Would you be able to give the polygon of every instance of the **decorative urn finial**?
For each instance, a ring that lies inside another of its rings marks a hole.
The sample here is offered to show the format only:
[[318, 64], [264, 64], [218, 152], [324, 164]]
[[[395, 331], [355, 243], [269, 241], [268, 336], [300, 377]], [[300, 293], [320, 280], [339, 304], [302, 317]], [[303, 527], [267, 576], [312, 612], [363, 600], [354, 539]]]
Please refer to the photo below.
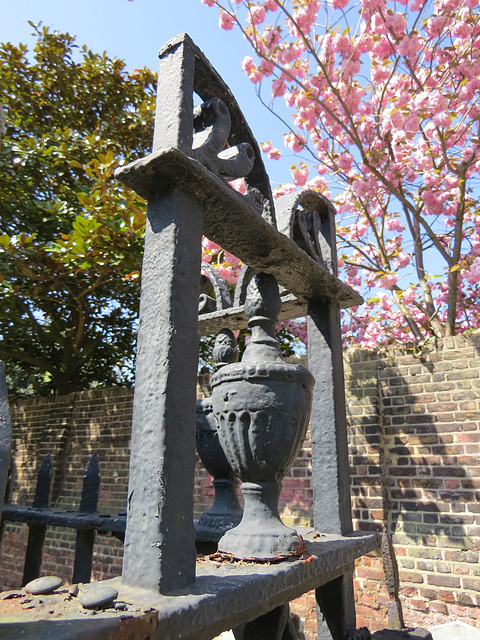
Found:
[[300, 365], [287, 364], [283, 360], [274, 332], [281, 306], [278, 284], [273, 276], [261, 273], [253, 278], [248, 288], [245, 309], [252, 335], [241, 362], [224, 365], [213, 375], [211, 383], [213, 409], [217, 423], [220, 442], [232, 468], [242, 481], [242, 491], [245, 501], [244, 517], [238, 526], [226, 532], [219, 542], [219, 550], [230, 553], [237, 557], [270, 558], [276, 556], [297, 555], [302, 546], [300, 538], [294, 529], [286, 527], [281, 521], [278, 510], [278, 501], [282, 479], [289, 470], [301, 447], [309, 421], [314, 380], [309, 371]]

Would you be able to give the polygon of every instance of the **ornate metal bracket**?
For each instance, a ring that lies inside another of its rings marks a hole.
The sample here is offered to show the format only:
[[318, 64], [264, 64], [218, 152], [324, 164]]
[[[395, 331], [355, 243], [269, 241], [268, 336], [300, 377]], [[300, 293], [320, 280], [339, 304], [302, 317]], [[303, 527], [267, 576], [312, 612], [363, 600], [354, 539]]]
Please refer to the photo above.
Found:
[[322, 267], [334, 275], [338, 275], [337, 263], [332, 257], [335, 246], [335, 209], [329, 200], [320, 194], [309, 190], [284, 195], [276, 201], [276, 216], [279, 231], [291, 239], [304, 251]]

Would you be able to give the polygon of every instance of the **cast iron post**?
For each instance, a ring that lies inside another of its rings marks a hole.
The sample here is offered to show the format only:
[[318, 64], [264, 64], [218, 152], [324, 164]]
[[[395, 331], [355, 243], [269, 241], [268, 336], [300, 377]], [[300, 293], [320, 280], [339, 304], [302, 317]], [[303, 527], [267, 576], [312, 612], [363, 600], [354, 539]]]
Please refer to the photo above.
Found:
[[9, 410], [8, 405], [8, 397], [6, 384], [4, 363], [0, 360], [0, 513], [3, 506], [3, 502], [6, 488], [10, 465], [11, 443], [11, 427]]
[[[80, 582], [88, 583], [91, 579], [93, 559], [93, 552], [96, 530], [92, 529], [77, 530], [76, 540], [74, 566], [72, 580], [73, 585]], [[93, 452], [84, 474], [81, 499], [79, 511], [82, 513], [96, 513], [98, 504], [100, 481], [100, 473], [97, 454]]]
[[[159, 183], [150, 173], [149, 196], [142, 277], [140, 314], [132, 427], [132, 439], [125, 544], [122, 579], [124, 583], [168, 593], [194, 582], [196, 557], [193, 518], [193, 490], [194, 476], [196, 379], [198, 355], [197, 321], [203, 213], [197, 200], [180, 189]], [[193, 126], [194, 53], [185, 41], [181, 40], [159, 52], [160, 61], [153, 154], [161, 148], [174, 147], [185, 152], [192, 148]]]
[[[24, 586], [34, 579], [40, 576], [41, 570], [43, 550], [47, 528], [46, 524], [36, 524], [29, 524], [29, 533], [23, 573], [22, 584]], [[38, 474], [35, 494], [32, 506], [35, 508], [48, 509], [50, 505], [50, 496], [52, 476], [51, 455], [47, 454], [43, 461]]]
[[[343, 355], [339, 305], [333, 299], [312, 301], [309, 305], [307, 322], [308, 336], [308, 356], [309, 368], [316, 380], [312, 406], [311, 423], [314, 526], [318, 531], [345, 535], [352, 531], [352, 526], [345, 395]], [[318, 640], [343, 640], [348, 630], [356, 627], [353, 585], [353, 566], [346, 573], [316, 590], [317, 604]], [[337, 256], [335, 236], [335, 211], [328, 206], [328, 214], [322, 218], [319, 240], [326, 267], [333, 275], [337, 276]]]
[[[346, 417], [341, 333], [339, 308], [333, 303], [326, 301], [309, 306], [308, 323], [308, 354], [309, 368], [316, 380], [311, 417], [313, 502], [315, 529], [324, 533], [349, 534], [352, 529]], [[348, 572], [317, 590], [317, 603], [320, 610], [318, 617], [318, 640], [343, 640], [347, 630], [356, 626], [353, 586], [353, 567]]]

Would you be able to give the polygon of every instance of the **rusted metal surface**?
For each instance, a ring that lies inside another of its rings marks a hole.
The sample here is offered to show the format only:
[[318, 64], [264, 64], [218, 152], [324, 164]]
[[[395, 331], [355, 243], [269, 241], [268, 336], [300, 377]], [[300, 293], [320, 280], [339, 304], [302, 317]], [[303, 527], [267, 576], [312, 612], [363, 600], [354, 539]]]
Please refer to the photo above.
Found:
[[[197, 581], [190, 589], [182, 591], [176, 596], [162, 596], [151, 591], [126, 586], [118, 579], [103, 582], [118, 589], [118, 600], [128, 603], [125, 611], [107, 610], [88, 615], [79, 603], [80, 592], [74, 597], [66, 588], [51, 595], [30, 599], [22, 590], [4, 593], [0, 602], [0, 637], [4, 640], [15, 640], [35, 637], [50, 640], [95, 639], [99, 638], [121, 640], [125, 637], [137, 640], [149, 637], [153, 640], [208, 640], [223, 631], [257, 618], [297, 597], [306, 591], [337, 578], [345, 569], [345, 565], [380, 546], [379, 534], [358, 532], [351, 536], [322, 535], [302, 528], [301, 532], [308, 548], [303, 558], [277, 564], [245, 562], [219, 562], [206, 557], [197, 562]], [[51, 621], [44, 627], [46, 635], [27, 636], [20, 633], [35, 628], [40, 632], [44, 621]], [[150, 635], [137, 634], [138, 620], [144, 620]], [[129, 619], [132, 636], [121, 635]], [[48, 635], [48, 629], [54, 629], [55, 635]]]

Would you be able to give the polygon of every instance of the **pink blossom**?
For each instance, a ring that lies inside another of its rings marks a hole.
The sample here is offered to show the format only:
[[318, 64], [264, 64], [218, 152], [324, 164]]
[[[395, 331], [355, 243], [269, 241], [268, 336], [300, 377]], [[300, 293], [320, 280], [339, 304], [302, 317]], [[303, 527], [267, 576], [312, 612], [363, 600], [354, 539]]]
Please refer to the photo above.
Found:
[[284, 134], [284, 141], [285, 145], [291, 149], [296, 153], [300, 152], [305, 147], [306, 141], [304, 137], [299, 134], [290, 133], [289, 135]]
[[452, 121], [452, 117], [449, 113], [443, 112], [439, 113], [437, 113], [433, 118], [433, 123], [438, 127], [445, 127], [447, 128], [451, 125]]
[[474, 284], [480, 282], [480, 258], [476, 257], [470, 267], [470, 270], [465, 274], [465, 278], [471, 283], [469, 284]]
[[273, 190], [273, 195], [275, 199], [292, 192], [296, 191], [296, 187], [292, 184], [286, 183], [282, 185], [281, 185]]
[[231, 273], [232, 273], [231, 268], [222, 264], [223, 265], [215, 265], [219, 273], [224, 280], [228, 282], [230, 281]]
[[[416, 275], [411, 256], [413, 238], [401, 212], [405, 196], [412, 207], [417, 207], [450, 256], [453, 251], [453, 234], [458, 194], [458, 167], [467, 162], [468, 199], [463, 232], [464, 242], [460, 276], [456, 331], [469, 326], [480, 326], [480, 223], [472, 197], [480, 172], [480, 151], [475, 158], [480, 89], [480, 26], [471, 15], [478, 7], [478, 0], [396, 0], [361, 0], [358, 23], [352, 10], [342, 19], [340, 10], [351, 7], [346, 0], [329, 0], [338, 11], [332, 12], [332, 26], [319, 35], [320, 27], [316, 24], [319, 0], [292, 0], [284, 4], [297, 21], [297, 27], [281, 17], [272, 25], [265, 25], [261, 37], [248, 20], [249, 6], [263, 23], [262, 11], [278, 10], [280, 0], [229, 0], [243, 6], [237, 17], [245, 23], [247, 39], [256, 47], [256, 54], [243, 62], [244, 70], [255, 83], [276, 70], [270, 82], [273, 96], [284, 95], [286, 108], [291, 110], [291, 130], [286, 130], [285, 145], [295, 153], [302, 152], [308, 141], [319, 160], [312, 160], [310, 180], [306, 163], [291, 168], [293, 183], [275, 188], [275, 197], [305, 187], [327, 193], [330, 185], [334, 185], [337, 207], [337, 223], [342, 261], [358, 263], [358, 271], [346, 276], [347, 281], [369, 297], [368, 287], [375, 291], [376, 300], [345, 314], [346, 341], [375, 347], [381, 340], [406, 341], [412, 338], [408, 325], [390, 291], [397, 283], [397, 271], [408, 281], [402, 298], [423, 334], [430, 320], [411, 303], [425, 296], [414, 282]], [[435, 287], [440, 270], [429, 258], [427, 283], [432, 292], [437, 319], [445, 323], [448, 303], [448, 283]], [[392, 270], [388, 271], [382, 263], [379, 242], [385, 243]], [[271, 158], [278, 158], [281, 152], [268, 142], [260, 146]], [[363, 215], [373, 220], [381, 235], [376, 237]], [[227, 0], [208, 0], [207, 4], [230, 6]], [[222, 254], [203, 250], [207, 260]], [[434, 256], [436, 249], [429, 244], [428, 254]], [[412, 13], [423, 8], [421, 19]], [[375, 271], [361, 269], [367, 262]]]
[[255, 64], [254, 66], [253, 60], [250, 56], [246, 56], [241, 63], [243, 71], [248, 74], [249, 74], [256, 69]]
[[304, 186], [307, 181], [309, 173], [309, 166], [303, 166], [300, 168], [294, 167], [291, 172], [292, 176], [293, 183], [297, 186]]
[[229, 182], [230, 186], [238, 192], [243, 195], [247, 194], [247, 190], [245, 182], [243, 178], [239, 178]]
[[466, 21], [464, 20], [455, 24], [452, 29], [451, 32], [454, 37], [463, 38], [470, 38], [472, 33], [472, 26]]
[[281, 36], [279, 30], [273, 28], [269, 28], [264, 34], [264, 38], [265, 44], [268, 48], [272, 48], [276, 46], [280, 42]]
[[357, 239], [365, 235], [366, 232], [368, 228], [368, 224], [364, 221], [362, 222], [354, 223], [350, 228], [350, 237], [353, 239]]
[[210, 7], [214, 6], [214, 2], [211, 0], [201, 0], [201, 2], [209, 7]]
[[361, 65], [361, 61], [357, 60], [349, 59], [344, 61], [342, 65], [342, 76], [345, 81], [349, 79], [360, 71]]
[[256, 6], [252, 6], [250, 9], [250, 17], [252, 24], [256, 25], [262, 23], [265, 19], [265, 9], [263, 6], [257, 5]]
[[241, 261], [235, 256], [226, 250], [224, 256], [224, 261], [233, 267], [237, 267], [239, 266]]
[[391, 73], [391, 69], [387, 66], [383, 66], [376, 64], [378, 65], [372, 65], [371, 70], [371, 78], [374, 83], [382, 83], [390, 77]]
[[372, 53], [378, 57], [384, 59], [388, 57], [393, 54], [395, 50], [392, 44], [386, 36], [380, 38], [378, 42], [372, 47]]
[[402, 269], [406, 267], [410, 262], [411, 258], [406, 252], [400, 251], [395, 260], [395, 268], [398, 269]]
[[266, 143], [261, 143], [261, 148], [263, 152], [268, 154], [269, 159], [273, 159], [276, 160], [280, 159], [281, 155], [281, 154], [280, 150], [272, 146], [271, 142], [269, 141]]
[[388, 298], [386, 293], [380, 293], [379, 296], [379, 300], [380, 300], [379, 304], [382, 310], [387, 311], [389, 311], [392, 307], [392, 301]]
[[386, 24], [388, 27], [394, 34], [398, 38], [405, 33], [405, 29], [407, 25], [407, 22], [403, 14], [397, 12], [392, 15], [388, 15], [386, 19]]
[[219, 25], [221, 29], [226, 30], [231, 30], [233, 27], [235, 23], [235, 18], [230, 14], [222, 10], [219, 17]]
[[344, 57], [350, 56], [353, 50], [353, 44], [349, 36], [337, 33], [333, 36], [331, 40], [332, 44], [332, 48], [336, 53], [340, 53]]
[[386, 275], [379, 279], [377, 283], [379, 287], [380, 287], [391, 290], [396, 284], [398, 279], [396, 275], [391, 273], [386, 274]]
[[390, 217], [392, 218], [387, 218], [385, 222], [385, 229], [389, 231], [396, 231], [400, 232], [404, 231], [405, 227], [401, 224], [399, 220], [396, 218]]
[[342, 170], [346, 171], [350, 170], [353, 160], [353, 156], [348, 152], [343, 152], [339, 157], [337, 161], [337, 164]]
[[423, 46], [419, 38], [416, 34], [412, 34], [409, 36], [403, 37], [398, 45], [397, 50], [400, 55], [407, 57], [414, 57]]
[[370, 185], [369, 181], [358, 178], [353, 184], [352, 189], [356, 196], [361, 197], [365, 197], [369, 195], [372, 189], [376, 189], [374, 183]]
[[285, 102], [287, 106], [288, 107], [292, 107], [295, 103], [295, 94], [291, 92], [286, 92], [285, 95]]
[[402, 129], [404, 126], [405, 122], [405, 118], [403, 114], [399, 110], [395, 109], [393, 109], [388, 116], [392, 127], [395, 129]]
[[416, 289], [413, 287], [404, 291], [402, 295], [402, 301], [406, 304], [410, 304], [415, 301], [417, 295], [416, 293]]
[[272, 73], [275, 67], [274, 67], [273, 63], [267, 60], [263, 59], [262, 59], [258, 68], [262, 73], [265, 77], [269, 77]]
[[310, 12], [308, 10], [306, 7], [304, 7], [294, 12], [293, 16], [298, 27], [304, 32], [308, 32], [311, 28], [312, 24], [314, 21], [316, 16]]
[[434, 90], [428, 93], [428, 97], [427, 101], [428, 107], [432, 112], [434, 114], [444, 111], [448, 109], [449, 101], [447, 97], [438, 89], [434, 89]]
[[385, 6], [385, 0], [361, 0], [361, 4], [364, 9], [368, 10], [372, 13]]
[[296, 46], [282, 45], [277, 53], [279, 62], [286, 65], [294, 61], [301, 56], [302, 52], [300, 48]]
[[406, 133], [412, 136], [416, 134], [420, 126], [420, 118], [415, 113], [408, 118], [405, 122], [404, 128]]
[[205, 251], [215, 252], [215, 253], [220, 251], [222, 249], [219, 245], [205, 237], [202, 240], [202, 246]]
[[385, 4], [385, 0], [370, 0], [368, 9], [369, 7], [372, 11], [371, 22], [371, 32], [378, 35], [382, 34], [386, 34], [387, 30], [384, 20], [381, 14], [377, 9], [384, 8]]
[[451, 22], [451, 17], [444, 15], [436, 15], [431, 17], [427, 20], [426, 27], [427, 34], [431, 37], [435, 37], [439, 36], [444, 32], [446, 28]]
[[322, 193], [327, 197], [330, 195], [326, 180], [319, 175], [318, 175], [305, 183], [305, 187], [311, 190], [318, 191]]
[[284, 95], [286, 90], [286, 86], [285, 81], [281, 78], [276, 78], [272, 83], [272, 96], [276, 97], [280, 97]]
[[268, 11], [274, 12], [277, 11], [278, 7], [276, 0], [265, 0], [264, 4], [264, 8]]

